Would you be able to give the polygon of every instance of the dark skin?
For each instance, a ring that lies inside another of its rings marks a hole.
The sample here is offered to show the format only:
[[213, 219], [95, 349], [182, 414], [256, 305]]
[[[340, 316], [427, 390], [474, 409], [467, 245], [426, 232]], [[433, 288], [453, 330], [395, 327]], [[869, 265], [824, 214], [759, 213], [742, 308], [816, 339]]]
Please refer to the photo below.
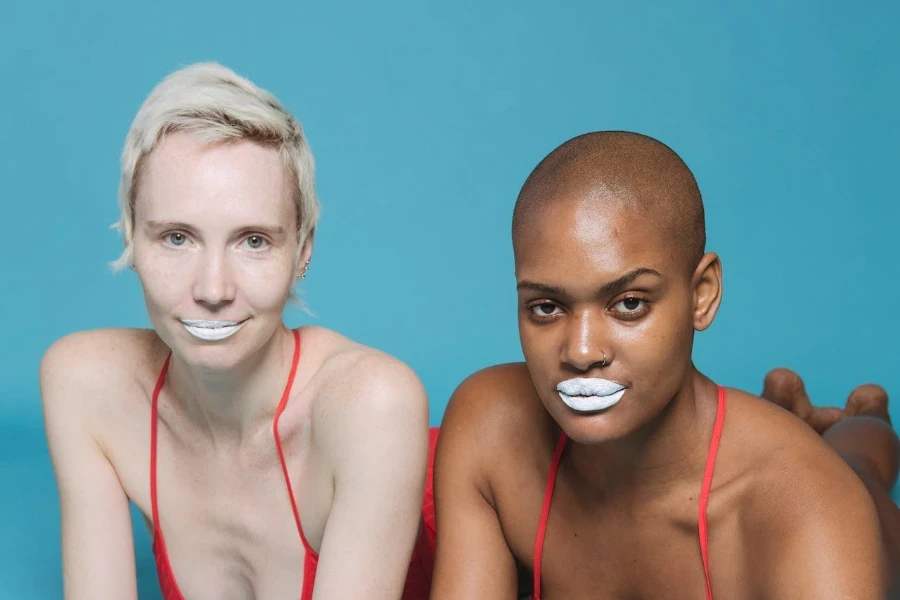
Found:
[[762, 397], [795, 414], [821, 435], [823, 439], [856, 473], [870, 494], [878, 512], [887, 567], [889, 598], [900, 599], [900, 583], [897, 576], [900, 571], [900, 510], [889, 494], [897, 482], [900, 460], [900, 440], [892, 426], [888, 410], [888, 395], [884, 389], [874, 384], [861, 385], [852, 391], [844, 408], [812, 406], [801, 379], [796, 373], [787, 369], [775, 369], [766, 376]]
[[[559, 467], [544, 544], [541, 594], [543, 598], [700, 598], [706, 593], [698, 541], [698, 496], [716, 411], [717, 388], [691, 361], [693, 334], [711, 325], [722, 298], [722, 266], [715, 253], [696, 254], [696, 240], [687, 240], [699, 211], [684, 166], [647, 138], [625, 136], [624, 143], [577, 148], [529, 183], [523, 193], [540, 194], [540, 200], [519, 212], [514, 237], [520, 333], [526, 363], [491, 367], [470, 377], [455, 391], [443, 420], [435, 467], [438, 544], [432, 598], [515, 598], [518, 569], [532, 570], [535, 539], [552, 455], [562, 430], [571, 438]], [[770, 402], [731, 388], [708, 509], [712, 593], [716, 598], [883, 598], [879, 525], [873, 501], [855, 473], [804, 423]], [[605, 378], [627, 386], [621, 402], [600, 412], [576, 412], [564, 404], [556, 390], [557, 383], [574, 377]]]

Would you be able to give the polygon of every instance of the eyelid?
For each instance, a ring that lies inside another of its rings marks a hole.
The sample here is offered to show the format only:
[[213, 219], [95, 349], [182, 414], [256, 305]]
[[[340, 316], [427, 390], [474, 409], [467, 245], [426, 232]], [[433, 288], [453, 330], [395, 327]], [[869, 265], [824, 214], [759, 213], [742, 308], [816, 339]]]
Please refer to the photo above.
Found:
[[[527, 301], [525, 308], [531, 317], [532, 319], [545, 320], [555, 319], [559, 317], [563, 309], [563, 307], [557, 302], [545, 299], [540, 299], [528, 302]], [[542, 315], [535, 312], [536, 307], [544, 305], [551, 305], [556, 310], [560, 311], [560, 312], [547, 315]]]
[[258, 237], [265, 242], [263, 248], [250, 248], [254, 251], [259, 251], [266, 247], [273, 245], [272, 241], [267, 235], [253, 232], [249, 232], [241, 237], [239, 245], [243, 244], [253, 237]]
[[[650, 308], [651, 301], [646, 298], [632, 294], [621, 297], [611, 304], [607, 309], [614, 318], [624, 321], [635, 321], [646, 316]], [[625, 309], [621, 310], [616, 308], [618, 304], [628, 300], [636, 300], [640, 302], [639, 308], [632, 310]]]
[[537, 299], [533, 300], [526, 301], [526, 306], [530, 308], [536, 306], [543, 304], [552, 304], [555, 306], [560, 306], [559, 302], [554, 301], [549, 299]]
[[183, 230], [176, 229], [174, 230], [169, 230], [161, 234], [160, 238], [163, 242], [168, 243], [174, 247], [178, 247], [170, 242], [168, 239], [170, 235], [176, 234], [180, 234], [184, 236], [186, 241], [192, 241], [191, 235], [187, 232]]
[[645, 302], [651, 302], [648, 296], [645, 292], [629, 291], [628, 292], [624, 292], [617, 295], [613, 298], [612, 305], [616, 304], [625, 300], [632, 299], [639, 300]]

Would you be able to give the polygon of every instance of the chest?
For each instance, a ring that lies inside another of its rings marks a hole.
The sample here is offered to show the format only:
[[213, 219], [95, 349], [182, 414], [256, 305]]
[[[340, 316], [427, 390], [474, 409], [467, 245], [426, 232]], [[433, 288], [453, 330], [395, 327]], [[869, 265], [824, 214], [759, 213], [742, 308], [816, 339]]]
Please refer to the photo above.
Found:
[[[589, 500], [561, 477], [557, 481], [545, 524], [541, 563], [541, 591], [543, 599], [570, 598], [650, 599], [655, 598], [706, 598], [706, 583], [698, 525], [698, 490], [687, 488], [652, 502], [608, 502]], [[713, 597], [736, 598], [751, 597], [741, 549], [741, 524], [727, 497], [710, 499], [707, 512], [709, 530], [706, 540]], [[544, 500], [543, 478], [536, 478], [525, 500], [519, 490], [520, 512], [501, 513], [502, 524], [518, 562], [533, 573], [535, 562], [535, 548]]]
[[[201, 443], [195, 433], [169, 430], [161, 423], [157, 434], [156, 457], [157, 510], [171, 569], [178, 586], [186, 598], [298, 598], [303, 580], [303, 567], [307, 551], [301, 539], [294, 511], [296, 506], [303, 532], [312, 548], [319, 548], [331, 506], [332, 490], [330, 475], [305, 431], [282, 428], [281, 444], [288, 475], [286, 479], [271, 427], [262, 432], [259, 439], [238, 449]], [[136, 447], [127, 452], [120, 452], [117, 470], [126, 473], [123, 483], [130, 497], [141, 510], [149, 523], [152, 519], [153, 505], [150, 489], [150, 446], [142, 451]]]

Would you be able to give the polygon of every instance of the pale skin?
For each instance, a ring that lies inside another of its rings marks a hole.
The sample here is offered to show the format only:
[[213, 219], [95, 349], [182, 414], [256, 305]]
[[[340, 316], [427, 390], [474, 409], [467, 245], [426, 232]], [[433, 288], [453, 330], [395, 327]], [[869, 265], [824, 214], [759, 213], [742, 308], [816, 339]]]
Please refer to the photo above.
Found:
[[[272, 418], [288, 377], [294, 339], [280, 318], [291, 288], [312, 254], [312, 237], [299, 247], [295, 211], [278, 151], [247, 141], [208, 146], [186, 133], [168, 134], [151, 154], [137, 195], [133, 265], [140, 278], [153, 330], [91, 330], [67, 336], [52, 346], [41, 364], [41, 386], [47, 436], [59, 487], [65, 596], [69, 599], [137, 598], [129, 499], [150, 519], [149, 460], [152, 389], [167, 353], [172, 352], [171, 366], [159, 400], [158, 492], [160, 519], [175, 577], [185, 597], [193, 599], [283, 598], [300, 597], [305, 552], [296, 528], [272, 434]], [[400, 597], [419, 526], [427, 456], [428, 401], [417, 377], [401, 362], [320, 327], [303, 327], [300, 332], [302, 351], [290, 398], [279, 428], [304, 533], [319, 557], [314, 598], [389, 598]], [[189, 335], [178, 319], [247, 320], [240, 332], [221, 342], [201, 342]]]
[[[438, 540], [432, 599], [517, 597], [517, 565], [532, 570], [535, 540], [552, 455], [562, 429], [571, 437], [557, 477], [543, 550], [542, 598], [703, 598], [705, 584], [697, 534], [698, 496], [716, 411], [716, 385], [691, 364], [692, 333], [709, 327], [721, 302], [721, 265], [716, 254], [707, 254], [685, 275], [679, 252], [670, 249], [671, 235], [626, 208], [599, 212], [594, 199], [573, 194], [571, 201], [552, 201], [516, 249], [520, 332], [526, 363], [492, 367], [472, 376], [457, 389], [445, 414], [436, 457], [435, 482]], [[708, 509], [712, 593], [714, 598], [759, 598], [882, 599], [885, 585], [878, 518], [871, 497], [852, 470], [802, 422], [771, 403], [731, 388]], [[559, 382], [575, 376], [612, 378], [629, 386], [620, 403], [602, 414], [582, 415], [568, 410], [554, 390]]]

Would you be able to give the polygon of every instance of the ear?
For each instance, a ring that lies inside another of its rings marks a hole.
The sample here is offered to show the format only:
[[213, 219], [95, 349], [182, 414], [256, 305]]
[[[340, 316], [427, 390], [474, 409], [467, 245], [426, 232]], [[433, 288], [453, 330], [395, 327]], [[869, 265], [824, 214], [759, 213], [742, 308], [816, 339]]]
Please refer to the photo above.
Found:
[[297, 256], [296, 271], [296, 277], [298, 280], [305, 276], [312, 255], [314, 244], [315, 228], [309, 232]]
[[699, 262], [692, 277], [693, 295], [694, 299], [693, 324], [695, 330], [702, 331], [706, 329], [712, 324], [721, 303], [723, 288], [721, 263], [718, 256], [711, 252], [705, 254]]

